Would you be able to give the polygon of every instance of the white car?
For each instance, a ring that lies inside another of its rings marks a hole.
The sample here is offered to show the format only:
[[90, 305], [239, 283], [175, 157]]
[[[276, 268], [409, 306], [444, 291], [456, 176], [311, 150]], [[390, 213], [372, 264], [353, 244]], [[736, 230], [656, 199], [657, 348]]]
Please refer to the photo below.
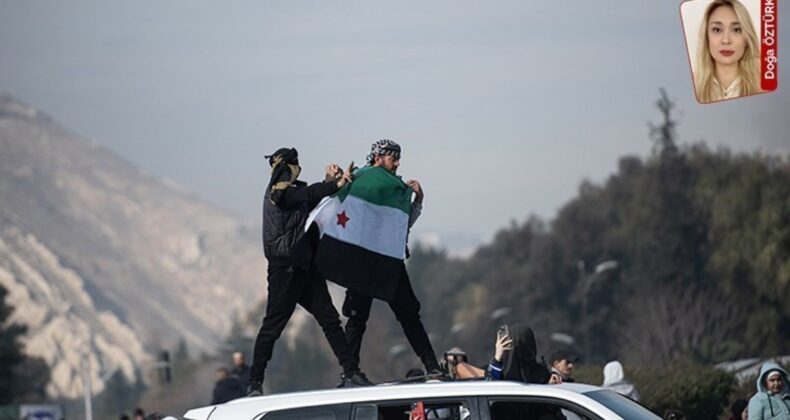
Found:
[[582, 420], [639, 419], [660, 420], [660, 418], [637, 403], [612, 391], [591, 385], [568, 383], [557, 385], [536, 385], [505, 381], [462, 381], [396, 385], [384, 385], [368, 387], [276, 394], [267, 396], [238, 399], [224, 404], [189, 410], [184, 417], [189, 420], [264, 420], [303, 419], [340, 420], [506, 420], [519, 419], [552, 420], [557, 419]]

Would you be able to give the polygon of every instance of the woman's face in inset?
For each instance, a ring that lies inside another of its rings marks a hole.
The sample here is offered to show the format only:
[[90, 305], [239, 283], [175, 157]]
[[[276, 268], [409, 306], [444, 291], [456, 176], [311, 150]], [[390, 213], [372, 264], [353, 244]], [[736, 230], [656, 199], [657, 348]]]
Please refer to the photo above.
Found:
[[718, 64], [727, 65], [736, 63], [743, 57], [746, 46], [746, 37], [743, 32], [742, 25], [734, 11], [730, 6], [718, 6], [711, 14], [708, 21], [708, 49], [714, 61]]

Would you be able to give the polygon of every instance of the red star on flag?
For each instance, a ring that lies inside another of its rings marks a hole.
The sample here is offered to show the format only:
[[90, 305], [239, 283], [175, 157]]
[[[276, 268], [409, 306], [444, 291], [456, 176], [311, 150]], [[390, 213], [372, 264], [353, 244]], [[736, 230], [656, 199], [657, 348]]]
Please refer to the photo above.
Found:
[[346, 224], [350, 219], [346, 214], [345, 210], [342, 211], [344, 212], [337, 214], [337, 224], [342, 226], [344, 229], [346, 226]]

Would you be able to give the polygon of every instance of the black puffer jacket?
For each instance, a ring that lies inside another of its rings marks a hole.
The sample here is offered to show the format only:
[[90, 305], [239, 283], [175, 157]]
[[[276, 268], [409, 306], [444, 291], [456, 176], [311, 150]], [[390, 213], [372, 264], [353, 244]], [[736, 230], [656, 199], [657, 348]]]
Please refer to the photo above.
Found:
[[276, 204], [269, 199], [271, 191], [267, 188], [263, 203], [263, 243], [264, 253], [270, 265], [292, 265], [294, 250], [298, 241], [304, 236], [305, 228], [305, 222], [311, 210], [319, 203], [322, 198], [335, 193], [338, 189], [335, 182], [320, 182], [310, 185], [300, 181], [296, 181], [283, 191]]
[[213, 391], [211, 404], [221, 404], [245, 396], [245, 391], [237, 378], [233, 377], [229, 377], [218, 381], [216, 383]]

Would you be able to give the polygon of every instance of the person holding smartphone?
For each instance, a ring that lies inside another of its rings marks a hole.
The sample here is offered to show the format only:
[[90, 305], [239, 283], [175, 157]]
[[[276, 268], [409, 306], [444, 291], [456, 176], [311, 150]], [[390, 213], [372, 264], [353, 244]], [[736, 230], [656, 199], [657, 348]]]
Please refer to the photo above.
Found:
[[537, 362], [537, 347], [532, 329], [525, 324], [514, 324], [511, 328], [504, 324], [497, 332], [494, 358], [489, 362], [488, 373], [493, 380], [510, 380], [528, 383], [546, 384], [550, 383], [551, 373], [544, 363]]

